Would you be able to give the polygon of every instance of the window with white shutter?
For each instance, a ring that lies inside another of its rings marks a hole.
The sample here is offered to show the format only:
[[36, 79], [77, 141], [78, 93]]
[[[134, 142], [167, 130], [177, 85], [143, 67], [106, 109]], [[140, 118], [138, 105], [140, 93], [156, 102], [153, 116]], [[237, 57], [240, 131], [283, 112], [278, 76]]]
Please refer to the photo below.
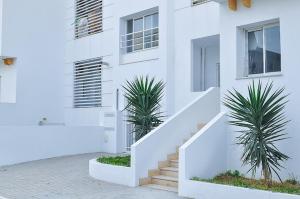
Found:
[[83, 37], [101, 32], [102, 32], [103, 29], [102, 24], [102, 9], [103, 11], [102, 4], [102, 0], [76, 0], [76, 5], [75, 34], [75, 38], [77, 39]]
[[192, 0], [192, 5], [196, 5], [206, 3], [212, 0]]
[[101, 107], [102, 103], [102, 58], [96, 58], [94, 59], [86, 60], [74, 63], [74, 108], [90, 108]]

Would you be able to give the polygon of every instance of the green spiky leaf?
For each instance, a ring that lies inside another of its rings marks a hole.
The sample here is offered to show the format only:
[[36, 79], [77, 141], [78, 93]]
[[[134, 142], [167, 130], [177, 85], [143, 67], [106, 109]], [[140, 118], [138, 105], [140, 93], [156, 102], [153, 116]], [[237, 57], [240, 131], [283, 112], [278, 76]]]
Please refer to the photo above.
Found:
[[287, 138], [285, 131], [285, 127], [288, 122], [284, 113], [284, 109], [287, 102], [287, 95], [284, 95], [284, 87], [273, 91], [273, 83], [267, 83], [263, 89], [261, 81], [257, 84], [253, 81], [248, 87], [248, 96], [246, 97], [235, 89], [231, 91], [225, 96], [224, 105], [230, 109], [229, 115], [231, 119], [229, 123], [234, 126], [240, 127], [239, 133], [241, 134], [236, 138], [236, 143], [243, 146], [242, 160], [244, 165], [249, 165], [251, 170], [254, 175], [258, 169], [262, 168], [262, 174], [267, 182], [271, 182], [273, 174], [274, 172], [280, 180], [279, 172], [282, 167], [283, 169], [282, 163], [290, 158], [287, 155], [283, 153], [276, 147], [276, 143]]
[[150, 79], [147, 75], [146, 77], [137, 77], [131, 82], [127, 81], [125, 86], [123, 86], [125, 93], [125, 98], [128, 103], [124, 110], [126, 110], [128, 114], [127, 119], [128, 122], [134, 124], [133, 132], [137, 141], [163, 122], [164, 117], [160, 111], [161, 107], [161, 101], [163, 97], [163, 91], [165, 84], [161, 81], [155, 82], [154, 78]]

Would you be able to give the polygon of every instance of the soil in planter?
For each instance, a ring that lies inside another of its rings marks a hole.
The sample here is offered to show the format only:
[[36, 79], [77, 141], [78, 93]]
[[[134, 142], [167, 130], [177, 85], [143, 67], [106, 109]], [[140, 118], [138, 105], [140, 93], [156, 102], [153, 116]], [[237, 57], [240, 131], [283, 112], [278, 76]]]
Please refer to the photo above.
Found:
[[192, 178], [192, 180], [219, 184], [236, 186], [240, 187], [257, 189], [261, 190], [265, 190], [275, 192], [287, 193], [292, 194], [300, 195], [300, 186], [299, 182], [295, 179], [286, 180], [285, 182], [281, 183], [277, 182], [273, 182], [271, 187], [269, 187], [265, 184], [264, 180], [258, 180], [247, 178], [242, 175], [241, 175], [239, 171], [226, 171], [228, 172], [224, 173], [218, 175], [212, 179], [203, 179], [196, 177]]
[[101, 157], [96, 160], [100, 163], [113, 165], [120, 166], [130, 167], [130, 161], [131, 157], [129, 156], [118, 156], [114, 157]]

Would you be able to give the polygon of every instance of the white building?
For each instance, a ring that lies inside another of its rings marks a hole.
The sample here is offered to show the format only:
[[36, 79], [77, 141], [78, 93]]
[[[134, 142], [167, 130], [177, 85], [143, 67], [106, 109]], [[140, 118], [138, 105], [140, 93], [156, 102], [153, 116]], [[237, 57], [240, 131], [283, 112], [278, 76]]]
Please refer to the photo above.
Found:
[[[198, 111], [201, 118], [206, 118], [196, 123], [209, 123], [221, 110], [226, 111], [222, 105], [222, 99], [227, 90], [233, 87], [244, 92], [252, 79], [260, 79], [264, 82], [272, 80], [277, 87], [284, 86], [290, 95], [286, 113], [291, 122], [287, 130], [291, 139], [282, 143], [281, 149], [292, 157], [286, 164], [281, 174], [287, 178], [290, 174], [300, 175], [299, 135], [300, 123], [300, 109], [297, 103], [300, 101], [300, 92], [297, 86], [299, 32], [300, 4], [299, 0], [252, 0], [251, 8], [244, 6], [239, 0], [235, 11], [229, 9], [226, 0], [65, 0], [38, 1], [0, 0], [0, 55], [2, 60], [13, 58], [13, 65], [0, 64], [0, 165], [10, 164], [32, 160], [63, 155], [100, 151], [114, 153], [124, 152], [130, 143], [121, 110], [125, 107], [122, 90], [125, 80], [131, 80], [136, 76], [147, 75], [166, 82], [165, 98], [163, 102], [164, 111], [171, 118], [168, 123], [185, 114], [189, 104], [207, 92], [210, 87], [220, 87], [220, 92], [209, 97], [215, 97], [200, 109], [185, 115], [184, 120], [171, 128], [193, 129], [187, 120], [192, 120]], [[236, 135], [230, 126], [222, 124], [222, 139], [216, 138], [216, 143], [207, 141], [207, 146], [201, 146], [203, 150], [223, 147], [222, 153], [212, 153], [210, 157], [206, 157], [208, 164], [205, 168], [198, 170], [201, 159], [193, 165], [184, 165], [190, 178], [203, 172], [210, 173], [206, 168], [211, 168], [212, 160], [219, 159], [221, 165], [210, 172], [232, 169], [245, 170], [239, 161], [241, 150], [232, 143]], [[159, 133], [164, 127], [133, 146], [133, 153], [142, 155], [146, 153], [141, 145], [147, 146], [147, 139], [161, 139], [160, 134], [169, 137], [179, 137], [167, 141], [162, 139], [160, 153], [154, 152], [152, 162], [145, 163], [142, 170], [136, 157], [135, 179], [132, 185], [137, 185], [138, 179], [147, 177], [146, 172], [174, 150], [180, 139], [187, 135]], [[189, 145], [201, 139], [200, 135], [189, 140]], [[199, 154], [195, 153], [191, 157], [196, 160]], [[180, 155], [179, 164], [186, 159]], [[182, 176], [180, 172], [183, 167], [179, 166], [179, 180]], [[251, 52], [256, 59], [249, 60]], [[205, 130], [214, 129], [214, 123]]]

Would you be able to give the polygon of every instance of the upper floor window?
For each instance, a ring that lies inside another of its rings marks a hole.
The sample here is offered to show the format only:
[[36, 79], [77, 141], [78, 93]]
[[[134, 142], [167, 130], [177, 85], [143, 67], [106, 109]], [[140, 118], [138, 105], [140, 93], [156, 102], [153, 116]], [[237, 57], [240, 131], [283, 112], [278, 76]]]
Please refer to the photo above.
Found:
[[192, 0], [192, 5], [196, 5], [206, 3], [212, 0]]
[[281, 72], [281, 55], [280, 32], [280, 28], [279, 24], [272, 24], [256, 28], [247, 30], [246, 33], [246, 47], [248, 68], [248, 75], [264, 74], [277, 72]]
[[125, 34], [121, 36], [121, 47], [123, 51], [123, 52], [128, 53], [145, 49], [156, 47], [159, 45], [159, 17], [158, 13], [152, 13], [154, 14], [146, 15], [141, 17], [133, 18], [126, 20], [125, 25]]
[[75, 27], [75, 37], [76, 39], [101, 32], [103, 30], [102, 23], [102, 0], [76, 0], [76, 6]]

